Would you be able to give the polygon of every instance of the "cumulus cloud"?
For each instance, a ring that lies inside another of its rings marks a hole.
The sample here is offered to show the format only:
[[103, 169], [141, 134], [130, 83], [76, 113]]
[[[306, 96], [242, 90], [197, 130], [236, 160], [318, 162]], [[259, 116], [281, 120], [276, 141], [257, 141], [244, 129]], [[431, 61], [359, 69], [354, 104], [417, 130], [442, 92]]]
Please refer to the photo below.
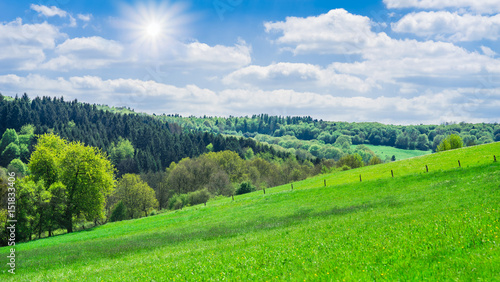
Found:
[[176, 56], [176, 61], [180, 63], [194, 66], [197, 68], [220, 69], [233, 69], [245, 66], [251, 63], [251, 47], [243, 41], [241, 41], [234, 46], [226, 46], [220, 45], [210, 46], [204, 43], [196, 42], [181, 45], [180, 56]]
[[286, 45], [295, 54], [323, 53], [338, 54], [359, 54], [361, 60], [333, 63], [330, 68], [336, 73], [368, 78], [374, 83], [390, 83], [402, 87], [402, 83], [427, 86], [429, 79], [433, 81], [441, 80], [442, 85], [457, 83], [475, 83], [482, 71], [486, 70], [498, 76], [498, 71], [499, 60], [474, 52], [470, 52], [463, 48], [447, 42], [423, 41], [404, 39], [394, 39], [382, 32], [376, 33], [371, 30], [370, 20], [365, 17], [351, 14], [341, 9], [314, 17], [302, 18], [287, 18], [285, 22], [266, 23], [267, 32], [277, 31], [279, 36], [276, 42], [282, 45]]
[[267, 33], [274, 33], [283, 34], [275, 42], [279, 44], [288, 46], [295, 54], [310, 53], [335, 54], [351, 54], [358, 53], [373, 41], [375, 35], [371, 30], [371, 20], [367, 17], [351, 14], [343, 9], [336, 9], [330, 11], [326, 14], [304, 18], [294, 17], [287, 17], [285, 21], [273, 22], [266, 22], [264, 25]]
[[487, 14], [492, 14], [500, 12], [500, 0], [480, 0], [482, 1], [474, 0], [383, 0], [384, 4], [391, 9], [411, 8], [439, 10], [448, 8], [457, 9], [467, 9], [471, 11], [476, 12]]
[[485, 122], [497, 121], [497, 110], [499, 106], [500, 88], [492, 89], [462, 89], [433, 92], [428, 91], [416, 97], [376, 97], [372, 98], [359, 96], [347, 97], [280, 89], [269, 91], [234, 88], [216, 92], [193, 85], [179, 87], [155, 82], [132, 79], [104, 79], [93, 76], [77, 76], [66, 79], [62, 78], [53, 79], [38, 75], [29, 75], [25, 77], [14, 75], [2, 75], [0, 79], [0, 87], [3, 94], [23, 92], [33, 95], [53, 95], [63, 94], [69, 99], [76, 99], [92, 103], [97, 102], [114, 106], [128, 106], [140, 111], [146, 111], [150, 113], [178, 113], [184, 115], [245, 115], [254, 114], [256, 107], [266, 113], [281, 115], [309, 115], [327, 120], [372, 121], [375, 120], [388, 123], [438, 123], [452, 120], [456, 121]]
[[56, 47], [55, 51], [59, 56], [51, 59], [43, 64], [41, 68], [53, 70], [66, 71], [73, 69], [95, 69], [100, 67], [104, 67], [116, 62], [124, 62], [123, 55], [124, 47], [119, 43], [115, 41], [102, 38], [102, 37], [95, 36], [93, 37], [87, 37], [68, 39], [64, 42]]
[[77, 15], [78, 19], [79, 19], [83, 21], [87, 22], [91, 20], [92, 16], [91, 14], [79, 14]]
[[63, 38], [67, 36], [60, 32], [58, 28], [45, 22], [40, 24], [23, 24], [21, 19], [19, 18], [14, 21], [8, 23], [0, 24], [0, 46], [2, 46], [2, 50], [0, 53], [0, 62], [5, 69], [31, 70], [36, 68], [39, 63], [43, 62], [46, 56], [45, 51], [55, 48], [56, 43], [56, 39]]
[[373, 85], [357, 77], [343, 74], [336, 73], [334, 69], [330, 68], [323, 68], [316, 65], [301, 63], [277, 63], [266, 66], [258, 66], [254, 65], [239, 69], [224, 77], [223, 82], [230, 85], [245, 85], [250, 88], [252, 85], [267, 86], [271, 88], [291, 88], [295, 89], [300, 88], [306, 89], [317, 88], [326, 88], [345, 89], [360, 92], [366, 92], [372, 89]]
[[465, 14], [461, 15], [445, 11], [438, 12], [425, 12], [413, 13], [406, 15], [397, 22], [392, 24], [392, 28], [395, 32], [406, 33], [412, 33], [424, 37], [434, 38], [440, 40], [448, 40], [456, 42], [461, 41], [474, 41], [486, 39], [495, 41], [499, 39], [500, 35], [500, 14], [493, 16], [486, 16]]

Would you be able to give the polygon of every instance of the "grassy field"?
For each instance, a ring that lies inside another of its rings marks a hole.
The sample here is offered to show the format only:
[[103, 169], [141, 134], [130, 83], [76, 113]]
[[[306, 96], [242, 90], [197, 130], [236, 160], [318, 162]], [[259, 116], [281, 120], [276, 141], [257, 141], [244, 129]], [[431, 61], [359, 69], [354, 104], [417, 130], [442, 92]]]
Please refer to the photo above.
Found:
[[[320, 176], [295, 183], [293, 191], [286, 185], [252, 193], [208, 202], [207, 206], [195, 206], [142, 219], [107, 224], [94, 229], [16, 245], [17, 263], [16, 276], [6, 273], [7, 267], [4, 262], [0, 281], [218, 281], [224, 280], [271, 281], [291, 280], [296, 281], [352, 281], [383, 280], [418, 281], [469, 280], [500, 281], [500, 229], [500, 162], [493, 162], [493, 155], [500, 156], [500, 143], [439, 153], [392, 163]], [[6, 261], [8, 248], [0, 248], [0, 256]]]
[[[389, 158], [389, 160], [392, 156], [396, 156], [396, 160], [402, 160], [415, 157], [431, 154], [433, 152], [430, 150], [426, 151], [416, 150], [408, 150], [385, 146], [365, 145], [363, 145], [367, 147], [371, 150], [383, 160]], [[354, 149], [358, 145], [351, 145], [351, 148]]]

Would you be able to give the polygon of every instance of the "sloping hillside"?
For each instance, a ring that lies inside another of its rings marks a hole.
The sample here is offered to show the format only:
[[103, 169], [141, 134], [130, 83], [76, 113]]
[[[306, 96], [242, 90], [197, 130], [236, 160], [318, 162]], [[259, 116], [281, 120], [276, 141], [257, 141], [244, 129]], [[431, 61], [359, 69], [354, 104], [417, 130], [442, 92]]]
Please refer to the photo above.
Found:
[[[384, 279], [405, 281], [410, 280], [480, 280], [492, 281], [500, 279], [500, 248], [499, 244], [500, 226], [500, 162], [493, 162], [493, 156], [500, 157], [500, 143], [486, 145], [445, 152], [407, 160], [316, 177], [292, 184], [273, 188], [239, 196], [209, 201], [206, 206], [201, 205], [136, 220], [107, 224], [91, 230], [16, 245], [16, 276], [7, 273], [5, 263], [0, 279], [22, 281], [191, 281], [249, 280], [276, 281], [281, 280], [310, 281], [373, 280]], [[5, 261], [9, 248], [1, 248], [0, 255]]]

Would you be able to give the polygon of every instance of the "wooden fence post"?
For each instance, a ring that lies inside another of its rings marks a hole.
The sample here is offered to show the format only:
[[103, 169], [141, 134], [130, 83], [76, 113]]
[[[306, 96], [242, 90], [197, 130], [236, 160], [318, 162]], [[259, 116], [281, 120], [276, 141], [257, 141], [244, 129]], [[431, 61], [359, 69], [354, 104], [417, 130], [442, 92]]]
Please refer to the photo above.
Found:
[[326, 178], [324, 181], [324, 185], [326, 188]]
[[291, 189], [293, 192], [293, 184], [291, 184]]
[[394, 177], [394, 174], [392, 169], [391, 172], [392, 177]]
[[232, 195], [232, 199], [234, 202], [234, 195]]
[[265, 188], [263, 188], [264, 195], [266, 193], [265, 190]]
[[461, 166], [460, 160], [459, 159], [458, 162], [460, 168]]
[[362, 182], [362, 178], [360, 173], [360, 182]]
[[428, 172], [428, 166], [426, 164], [426, 172]]

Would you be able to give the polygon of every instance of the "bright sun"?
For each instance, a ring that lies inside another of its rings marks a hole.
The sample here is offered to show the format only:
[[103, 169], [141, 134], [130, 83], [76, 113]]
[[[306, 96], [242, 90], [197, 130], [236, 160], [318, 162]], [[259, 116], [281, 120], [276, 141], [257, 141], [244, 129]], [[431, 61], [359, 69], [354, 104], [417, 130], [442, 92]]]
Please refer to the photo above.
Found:
[[162, 32], [162, 28], [160, 24], [156, 22], [152, 22], [147, 25], [145, 30], [148, 37], [153, 38], [153, 39], [158, 37], [161, 33]]
[[175, 41], [178, 36], [186, 34], [185, 25], [191, 21], [191, 17], [186, 14], [187, 4], [177, 3], [169, 3], [171, 0], [163, 0], [158, 5], [152, 2], [148, 3], [138, 3], [134, 5], [123, 4], [123, 12], [125, 16], [120, 25], [130, 30], [128, 34], [136, 47], [142, 50], [147, 50], [149, 55], [154, 55], [171, 42]]

